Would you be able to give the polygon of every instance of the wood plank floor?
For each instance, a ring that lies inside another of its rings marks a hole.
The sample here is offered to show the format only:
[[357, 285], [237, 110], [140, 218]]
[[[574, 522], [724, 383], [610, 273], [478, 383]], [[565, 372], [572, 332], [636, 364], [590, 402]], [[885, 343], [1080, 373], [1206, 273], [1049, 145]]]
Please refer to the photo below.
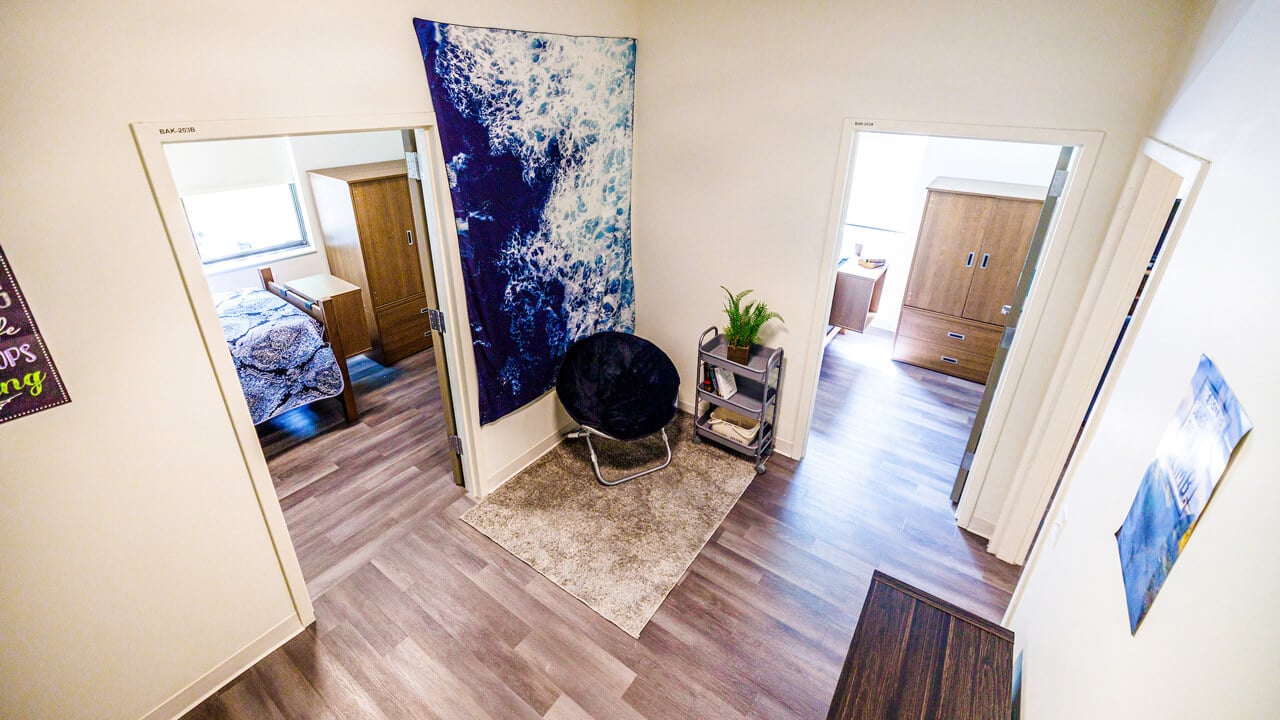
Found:
[[446, 436], [433, 353], [422, 351], [387, 368], [361, 355], [348, 362], [360, 414], [357, 423], [346, 424], [339, 399], [323, 401], [287, 412], [258, 427], [274, 485], [312, 598], [318, 597], [372, 558], [379, 549], [412, 529], [416, 521], [455, 500], [458, 493], [441, 493], [432, 481], [451, 473]]
[[[457, 519], [473, 502], [442, 473], [382, 469], [380, 443], [363, 434], [349, 433], [358, 450], [340, 443], [312, 456], [297, 448], [293, 466], [326, 469], [339, 454], [378, 474], [404, 472], [406, 530], [373, 549], [370, 557], [316, 599], [317, 623], [187, 715], [191, 718], [700, 718], [816, 718], [825, 716], [874, 569], [879, 568], [988, 619], [1000, 618], [1018, 574], [986, 553], [981, 540], [957, 530], [947, 496], [982, 387], [888, 361], [888, 336], [873, 334], [836, 338], [824, 360], [817, 417], [807, 459], [799, 464], [780, 457], [748, 489], [636, 641]], [[362, 524], [341, 507], [314, 507], [304, 518], [339, 524], [323, 531], [302, 528], [302, 512], [289, 521], [294, 537], [322, 537], [336, 545], [360, 534]], [[411, 436], [385, 432], [383, 442], [413, 446]]]

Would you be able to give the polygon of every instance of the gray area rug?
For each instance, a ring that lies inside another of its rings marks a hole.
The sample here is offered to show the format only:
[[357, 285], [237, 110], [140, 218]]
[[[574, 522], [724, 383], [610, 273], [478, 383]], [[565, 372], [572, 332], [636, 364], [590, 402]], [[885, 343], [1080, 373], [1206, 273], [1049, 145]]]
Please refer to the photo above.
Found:
[[[566, 440], [464, 514], [462, 519], [633, 637], [638, 635], [755, 476], [751, 461], [706, 442], [694, 444], [692, 417], [681, 412], [667, 429], [673, 448], [673, 462], [666, 469], [614, 487], [602, 486], [594, 478], [585, 439]], [[605, 478], [612, 479], [660, 462], [664, 455], [660, 435], [631, 443], [603, 441], [596, 446]]]

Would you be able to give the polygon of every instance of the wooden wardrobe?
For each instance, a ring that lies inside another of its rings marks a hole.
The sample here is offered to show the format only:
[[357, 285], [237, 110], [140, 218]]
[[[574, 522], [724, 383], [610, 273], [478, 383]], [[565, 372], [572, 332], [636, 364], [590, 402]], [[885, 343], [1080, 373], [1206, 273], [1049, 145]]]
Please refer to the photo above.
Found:
[[309, 171], [310, 179], [331, 273], [363, 289], [364, 309], [373, 351], [387, 364], [429, 348], [432, 343], [418, 244], [426, 239], [416, 237], [405, 161], [397, 160]]
[[893, 359], [969, 380], [985, 383], [1002, 336], [1007, 309], [1013, 299], [1047, 191], [1046, 187], [939, 177], [930, 186], [894, 343]]

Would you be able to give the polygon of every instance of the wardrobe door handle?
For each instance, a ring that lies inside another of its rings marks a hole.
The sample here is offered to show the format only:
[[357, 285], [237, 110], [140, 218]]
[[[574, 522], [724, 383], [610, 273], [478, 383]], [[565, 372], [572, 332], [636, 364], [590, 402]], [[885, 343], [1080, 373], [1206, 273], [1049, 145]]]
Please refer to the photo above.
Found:
[[412, 230], [408, 230], [410, 231], [406, 231], [408, 245], [413, 247], [414, 243], [413, 233]]
[[974, 252], [969, 252], [967, 258], [965, 265], [966, 269], [972, 267], [974, 262], [975, 254]]
[[959, 363], [958, 359], [946, 356], [941, 356], [941, 360], [944, 362], [955, 365]]
[[988, 266], [989, 258], [989, 254], [984, 253], [981, 261], [980, 268], [985, 270]]
[[959, 340], [964, 340], [966, 336], [962, 334], [954, 332], [948, 332], [947, 335], [948, 337]]

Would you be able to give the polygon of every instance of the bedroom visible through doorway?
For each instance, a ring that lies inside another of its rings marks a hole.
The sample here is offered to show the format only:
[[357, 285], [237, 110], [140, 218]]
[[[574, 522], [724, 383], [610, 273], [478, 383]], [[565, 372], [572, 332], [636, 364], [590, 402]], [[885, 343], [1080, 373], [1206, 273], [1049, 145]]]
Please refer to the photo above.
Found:
[[311, 597], [318, 597], [408, 530], [412, 522], [457, 499], [458, 466], [443, 351], [434, 336], [431, 316], [438, 304], [419, 182], [405, 160], [413, 133], [386, 130], [165, 143], [164, 156], [200, 266], [199, 278], [186, 277], [193, 290], [207, 288], [238, 382], [236, 401], [248, 410]]
[[[857, 131], [842, 228], [806, 462], [820, 458], [857, 456], [857, 462], [842, 463], [845, 482], [865, 484], [868, 504], [882, 503], [909, 533], [912, 513], [955, 514], [953, 488], [967, 461], [966, 448], [989, 407], [1039, 256], [1056, 202], [1050, 188], [1059, 193], [1072, 153], [1059, 145], [867, 131]], [[948, 538], [930, 538], [964, 564], [967, 553], [984, 549], [985, 539], [955, 527]]]

